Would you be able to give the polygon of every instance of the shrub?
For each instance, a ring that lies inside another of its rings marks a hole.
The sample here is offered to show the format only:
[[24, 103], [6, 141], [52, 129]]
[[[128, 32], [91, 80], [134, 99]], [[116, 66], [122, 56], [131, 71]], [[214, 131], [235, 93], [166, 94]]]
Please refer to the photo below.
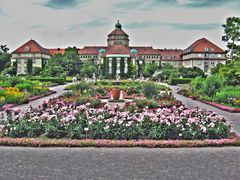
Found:
[[79, 82], [81, 83], [72, 84], [66, 87], [66, 89], [70, 90], [83, 92], [84, 91], [90, 89], [91, 86], [92, 85], [86, 82]]
[[6, 100], [4, 96], [0, 96], [0, 107], [2, 107], [5, 103]]
[[90, 99], [91, 107], [96, 108], [100, 106], [101, 104], [101, 100], [97, 98], [92, 98], [94, 99]]
[[213, 76], [208, 77], [205, 82], [204, 91], [204, 92], [207, 96], [212, 97], [222, 88], [223, 84], [223, 79], [218, 77], [218, 76], [213, 75]]
[[12, 76], [14, 77], [10, 77], [8, 80], [9, 84], [9, 86], [13, 87], [18, 84], [24, 82], [24, 80], [20, 77], [16, 76]]
[[168, 84], [172, 85], [183, 84], [187, 84], [191, 82], [192, 80], [192, 78], [169, 78]]
[[202, 77], [199, 77], [195, 78], [193, 81], [192, 79], [191, 85], [193, 89], [194, 92], [197, 92], [201, 94], [203, 93], [205, 79], [201, 78]]
[[20, 83], [15, 86], [15, 87], [21, 90], [21, 91], [25, 90], [31, 92], [33, 91], [33, 85], [32, 84], [24, 83]]
[[29, 79], [32, 80], [37, 80], [43, 82], [49, 82], [61, 84], [64, 84], [65, 80], [64, 78], [60, 78], [50, 77], [33, 77]]
[[222, 91], [217, 92], [214, 98], [214, 101], [216, 101], [220, 103], [224, 103], [234, 105], [239, 106], [238, 103], [238, 102], [240, 99], [240, 87], [238, 86], [236, 87], [226, 87], [221, 90]]
[[150, 82], [148, 82], [144, 84], [143, 87], [143, 92], [145, 96], [145, 97], [149, 98], [152, 98], [158, 94], [157, 88], [155, 84]]

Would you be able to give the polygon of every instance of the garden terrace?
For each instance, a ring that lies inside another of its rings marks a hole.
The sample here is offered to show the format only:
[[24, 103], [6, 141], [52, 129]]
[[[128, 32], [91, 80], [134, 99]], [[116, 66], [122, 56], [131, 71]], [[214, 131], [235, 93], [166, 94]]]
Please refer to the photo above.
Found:
[[[143, 96], [140, 98], [134, 97], [132, 101], [125, 104], [124, 108], [120, 108], [118, 104], [111, 106], [101, 101], [99, 94], [104, 95], [108, 94], [111, 89], [108, 85], [95, 85], [87, 83], [80, 83], [68, 86], [72, 90], [57, 98], [52, 99], [48, 102], [45, 102], [37, 108], [30, 107], [27, 111], [22, 113], [18, 111], [6, 110], [1, 113], [1, 134], [3, 137], [36, 138], [44, 137], [48, 138], [93, 139], [135, 140], [144, 139], [166, 140], [170, 139], [177, 140], [186, 139], [190, 140], [203, 139], [216, 139], [229, 138], [231, 134], [231, 127], [226, 121], [224, 117], [220, 116], [213, 112], [207, 111], [203, 111], [198, 108], [186, 108], [181, 102], [174, 99], [168, 91], [168, 87], [149, 82], [128, 82], [135, 84], [137, 92]], [[126, 89], [135, 87], [126, 84], [116, 87]], [[160, 93], [165, 89], [164, 93]]]

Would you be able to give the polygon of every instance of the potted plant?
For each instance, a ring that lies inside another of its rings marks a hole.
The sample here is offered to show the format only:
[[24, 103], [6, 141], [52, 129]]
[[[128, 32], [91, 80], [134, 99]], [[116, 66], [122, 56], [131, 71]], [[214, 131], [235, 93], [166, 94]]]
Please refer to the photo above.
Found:
[[119, 100], [120, 96], [120, 91], [121, 93], [120, 89], [116, 88], [115, 87], [112, 91], [112, 96], [114, 100]]

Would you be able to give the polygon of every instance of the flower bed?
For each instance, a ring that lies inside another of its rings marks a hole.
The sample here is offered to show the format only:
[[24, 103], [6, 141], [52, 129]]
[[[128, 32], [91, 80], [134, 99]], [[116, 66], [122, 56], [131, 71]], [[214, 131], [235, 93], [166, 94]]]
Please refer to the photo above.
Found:
[[[44, 94], [30, 97], [28, 99], [26, 102], [28, 102], [36, 100], [46, 96], [48, 96], [52, 94], [56, 93], [56, 91], [50, 90], [50, 91]], [[4, 109], [3, 110], [11, 108], [21, 104], [22, 103], [18, 104], [6, 104], [0, 108], [0, 109]]]
[[73, 102], [66, 102], [59, 98], [55, 98], [49, 102], [42, 105], [35, 109], [29, 108], [26, 113], [21, 114], [17, 111], [7, 110], [0, 116], [2, 120], [0, 124], [2, 135], [10, 137], [38, 137], [43, 136], [49, 138], [60, 138], [83, 139], [87, 138], [96, 139], [136, 140], [143, 139], [154, 139], [158, 140], [165, 139], [187, 139], [191, 140], [196, 139], [220, 139], [230, 137], [230, 126], [222, 116], [217, 115], [213, 112], [203, 111], [197, 108], [189, 109], [183, 106], [167, 108], [148, 109], [120, 110], [118, 106], [110, 107], [106, 105], [102, 108], [92, 108], [90, 103], [79, 105]]
[[7, 104], [13, 104], [12, 106], [16, 104], [22, 104], [28, 102], [33, 97], [45, 94], [49, 92], [48, 83], [42, 83], [38, 81], [33, 81], [22, 78], [15, 76], [16, 77], [4, 78], [0, 78], [0, 85], [3, 87], [0, 87], [0, 108], [5, 105], [8, 106], [11, 106]]
[[215, 102], [206, 101], [202, 100], [204, 101], [200, 101], [210, 105], [218, 108], [222, 110], [234, 113], [240, 113], [240, 108], [235, 108], [226, 106]]
[[100, 140], [86, 139], [80, 140], [64, 139], [58, 140], [60, 139], [44, 139], [34, 138], [36, 139], [30, 138], [0, 138], [0, 146], [17, 146], [40, 147], [108, 147], [112, 148], [117, 147], [135, 147], [158, 148], [181, 148], [188, 147], [186, 148], [203, 147], [212, 147], [235, 146], [240, 146], [240, 137], [234, 137], [229, 139], [213, 140], [208, 140], [210, 139], [204, 140], [137, 140], [139, 141], [133, 140], [128, 141], [126, 140]]
[[202, 102], [206, 104], [208, 104], [215, 107], [220, 109], [226, 111], [234, 113], [240, 113], [240, 108], [236, 108], [227, 106], [219, 103], [205, 100], [202, 100], [198, 97], [200, 96], [195, 96], [189, 95], [189, 94], [184, 91], [186, 90], [182, 90], [178, 91], [178, 94], [180, 94], [186, 97]]

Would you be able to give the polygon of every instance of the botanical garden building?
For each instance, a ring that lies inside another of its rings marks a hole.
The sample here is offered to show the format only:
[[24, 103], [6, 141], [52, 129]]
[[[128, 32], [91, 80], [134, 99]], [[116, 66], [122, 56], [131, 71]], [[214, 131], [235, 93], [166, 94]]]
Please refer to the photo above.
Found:
[[[78, 48], [79, 57], [83, 62], [92, 59], [103, 68], [105, 73], [112, 76], [118, 74], [121, 76], [127, 75], [132, 64], [139, 67], [147, 63], [154, 63], [159, 66], [168, 63], [176, 67], [182, 66], [189, 67], [195, 66], [201, 68], [204, 72], [209, 73], [211, 68], [220, 63], [224, 64], [226, 61], [225, 52], [216, 45], [205, 38], [200, 39], [196, 41], [187, 48], [185, 49], [159, 49], [148, 46], [129, 46], [129, 35], [123, 31], [122, 26], [118, 21], [115, 26], [115, 29], [107, 36], [107, 45], [103, 46], [86, 46], [82, 48]], [[17, 74], [26, 74], [28, 71], [28, 62], [31, 61], [31, 66], [44, 67], [53, 54], [59, 53], [63, 54], [66, 49], [55, 48], [57, 49], [50, 49], [44, 48], [34, 40], [30, 40], [12, 52], [11, 62], [17, 67]]]

